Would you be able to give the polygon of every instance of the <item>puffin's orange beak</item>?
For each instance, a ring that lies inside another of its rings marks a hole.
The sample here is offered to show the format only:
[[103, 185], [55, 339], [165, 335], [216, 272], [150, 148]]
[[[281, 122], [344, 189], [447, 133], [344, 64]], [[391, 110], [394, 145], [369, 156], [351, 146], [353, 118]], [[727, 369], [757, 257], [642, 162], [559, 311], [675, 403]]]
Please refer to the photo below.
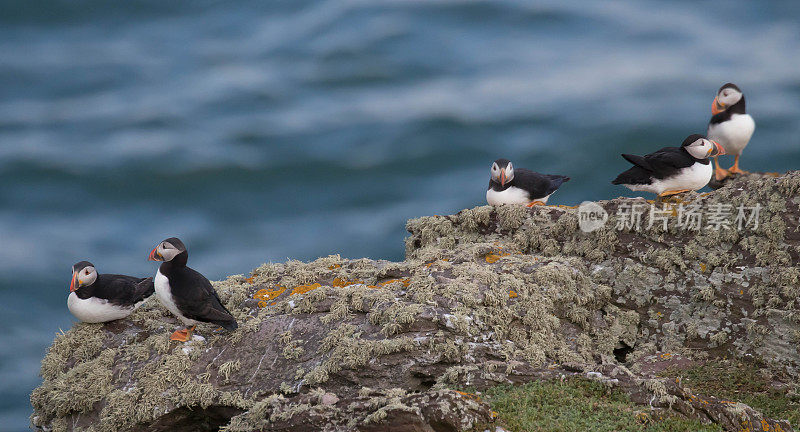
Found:
[[500, 171], [501, 173], [500, 178], [501, 182], [501, 186], [504, 186], [506, 182], [506, 176], [505, 169], [501, 169]]
[[712, 105], [712, 115], [715, 115], [719, 113], [724, 111], [725, 108], [724, 105], [719, 102], [717, 97], [715, 97], [713, 102]]
[[73, 272], [71, 280], [70, 288], [70, 292], [74, 292], [75, 290], [79, 288], [79, 284], [77, 280], [78, 272]]
[[163, 261], [163, 257], [157, 252], [158, 247], [155, 247], [150, 253], [148, 257], [148, 260], [153, 261]]
[[723, 147], [718, 143], [715, 141], [711, 140], [711, 141], [714, 145], [716, 147], [717, 153], [713, 156], [717, 156], [726, 154], [724, 147]]

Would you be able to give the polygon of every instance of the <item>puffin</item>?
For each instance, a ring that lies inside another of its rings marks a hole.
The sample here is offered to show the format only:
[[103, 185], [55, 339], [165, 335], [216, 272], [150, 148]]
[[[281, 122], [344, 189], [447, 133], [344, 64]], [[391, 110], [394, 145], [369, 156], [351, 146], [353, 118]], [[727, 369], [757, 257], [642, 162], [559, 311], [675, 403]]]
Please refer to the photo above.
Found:
[[174, 236], [159, 243], [149, 254], [149, 261], [163, 261], [154, 278], [155, 292], [161, 303], [188, 328], [175, 331], [169, 339], [184, 342], [188, 341], [197, 324], [204, 322], [216, 324], [228, 330], [234, 330], [239, 327], [235, 319], [222, 303], [209, 280], [200, 273], [187, 266], [188, 252], [183, 242]]
[[699, 134], [692, 134], [685, 139], [680, 147], [666, 147], [644, 156], [621, 154], [624, 158], [635, 166], [618, 175], [612, 184], [625, 186], [633, 191], [642, 191], [656, 193], [660, 197], [672, 195], [702, 188], [708, 184], [711, 179], [713, 171], [709, 158], [725, 154], [725, 149], [718, 143]]
[[755, 129], [755, 123], [752, 117], [746, 113], [745, 98], [739, 87], [732, 83], [726, 83], [718, 91], [712, 103], [712, 116], [709, 122], [707, 132], [708, 138], [717, 142], [725, 149], [726, 153], [734, 156], [734, 165], [727, 170], [721, 168], [716, 156], [714, 158], [716, 180], [722, 180], [732, 174], [742, 174], [747, 172], [740, 169], [739, 160], [744, 149], [747, 145]]
[[524, 204], [529, 207], [536, 205], [545, 205], [550, 196], [554, 192], [565, 182], [570, 180], [568, 176], [559, 175], [541, 174], [522, 168], [515, 169], [511, 161], [502, 158], [495, 160], [490, 169], [490, 181], [486, 195], [486, 199], [489, 205], [496, 206], [506, 204]]
[[114, 274], [99, 274], [93, 264], [88, 261], [81, 261], [73, 265], [70, 292], [67, 301], [68, 308], [72, 314], [82, 322], [91, 323], [101, 323], [121, 319], [128, 316], [154, 293], [153, 277], [143, 278]]

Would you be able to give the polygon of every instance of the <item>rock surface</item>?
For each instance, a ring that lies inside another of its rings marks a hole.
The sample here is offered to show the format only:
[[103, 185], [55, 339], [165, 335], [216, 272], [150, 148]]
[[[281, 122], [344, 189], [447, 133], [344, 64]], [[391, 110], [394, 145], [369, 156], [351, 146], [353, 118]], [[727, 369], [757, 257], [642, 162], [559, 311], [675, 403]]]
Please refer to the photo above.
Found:
[[[694, 393], [677, 379], [659, 376], [667, 367], [717, 357], [756, 358], [766, 363], [781, 391], [796, 392], [800, 376], [800, 272], [797, 265], [800, 254], [800, 171], [777, 177], [750, 176], [734, 179], [712, 194], [689, 194], [681, 201], [653, 206], [642, 198], [597, 202], [609, 215], [604, 227], [585, 233], [579, 220], [587, 208], [547, 207], [476, 207], [451, 216], [424, 217], [407, 222], [406, 261], [347, 260], [333, 256], [306, 263], [296, 261], [262, 265], [248, 276], [236, 275], [214, 285], [242, 327], [233, 333], [215, 333], [212, 326], [200, 326], [194, 339], [185, 343], [169, 341], [169, 334], [180, 325], [153, 299], [128, 319], [106, 324], [78, 324], [56, 338], [42, 364], [43, 384], [31, 394], [33, 425], [40, 430], [131, 431], [273, 430], [450, 431], [493, 429], [493, 413], [485, 399], [458, 389], [482, 389], [501, 383], [580, 376], [618, 386], [651, 410], [667, 410], [721, 425], [727, 430], [793, 430], [787, 422], [768, 418], [747, 405]], [[691, 210], [703, 210], [702, 229], [691, 229]], [[728, 209], [728, 228], [721, 222]]]

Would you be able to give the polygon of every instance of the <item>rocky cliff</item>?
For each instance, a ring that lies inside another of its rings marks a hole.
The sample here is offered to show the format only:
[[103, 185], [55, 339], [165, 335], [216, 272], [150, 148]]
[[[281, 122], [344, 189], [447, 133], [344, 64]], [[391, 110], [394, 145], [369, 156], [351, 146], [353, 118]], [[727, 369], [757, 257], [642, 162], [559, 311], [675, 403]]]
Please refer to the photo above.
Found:
[[718, 358], [758, 359], [774, 390], [796, 396], [800, 379], [800, 269], [800, 171], [777, 177], [755, 175], [740, 178], [709, 194], [690, 194], [668, 203], [651, 203], [641, 198], [598, 201], [599, 207], [479, 207], [448, 216], [424, 217], [407, 222], [406, 261], [348, 260], [333, 256], [307, 263], [294, 261], [263, 265], [252, 272], [214, 283], [221, 297], [242, 325], [235, 333], [216, 333], [212, 326], [200, 326], [193, 340], [182, 344], [167, 339], [178, 323], [153, 299], [128, 319], [106, 324], [78, 324], [56, 338], [42, 362], [43, 384], [32, 393], [32, 425], [41, 430], [253, 431], [258, 430], [456, 431], [493, 428], [495, 418], [488, 402], [473, 393], [494, 385], [577, 376], [597, 380], [625, 391], [646, 410], [665, 411], [718, 424], [727, 430], [793, 430], [787, 421], [769, 418], [746, 404], [697, 393], [666, 372], [684, 364]]

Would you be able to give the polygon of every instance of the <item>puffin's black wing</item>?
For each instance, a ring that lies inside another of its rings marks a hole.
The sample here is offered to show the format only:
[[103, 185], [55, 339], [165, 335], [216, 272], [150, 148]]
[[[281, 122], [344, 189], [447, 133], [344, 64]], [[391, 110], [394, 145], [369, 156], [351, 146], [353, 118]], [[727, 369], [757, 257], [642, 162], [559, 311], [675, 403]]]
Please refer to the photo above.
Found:
[[231, 331], [239, 327], [236, 320], [222, 304], [216, 292], [208, 279], [198, 272], [188, 267], [184, 267], [170, 274], [170, 286], [176, 304], [185, 317], [200, 321], [214, 323]]
[[154, 282], [152, 277], [151, 277], [141, 279], [135, 288], [134, 293], [134, 297], [139, 301], [143, 301], [154, 293]]
[[650, 184], [653, 179], [662, 179], [676, 174], [680, 169], [688, 167], [692, 165], [697, 161], [680, 147], [666, 147], [644, 156], [625, 154], [621, 155], [635, 166], [622, 173], [611, 183], [614, 184]]
[[653, 171], [654, 168], [652, 167], [645, 157], [636, 155], [626, 154], [622, 154], [622, 157], [634, 165], [642, 168], [649, 171]]
[[570, 180], [570, 177], [566, 176], [560, 175], [545, 174], [544, 176], [550, 179], [550, 188], [548, 188], [547, 195], [551, 194], [559, 188], [564, 183]]
[[124, 275], [110, 274], [99, 274], [96, 282], [89, 286], [90, 290], [86, 291], [86, 296], [80, 298], [87, 298], [90, 296], [107, 300], [114, 305], [130, 307], [152, 295], [154, 291], [152, 278], [142, 278]]
[[514, 186], [518, 187], [527, 191], [530, 195], [531, 199], [543, 198], [551, 194], [555, 191], [565, 182], [569, 180], [569, 177], [561, 175], [541, 174], [523, 168], [515, 169], [513, 182]]

